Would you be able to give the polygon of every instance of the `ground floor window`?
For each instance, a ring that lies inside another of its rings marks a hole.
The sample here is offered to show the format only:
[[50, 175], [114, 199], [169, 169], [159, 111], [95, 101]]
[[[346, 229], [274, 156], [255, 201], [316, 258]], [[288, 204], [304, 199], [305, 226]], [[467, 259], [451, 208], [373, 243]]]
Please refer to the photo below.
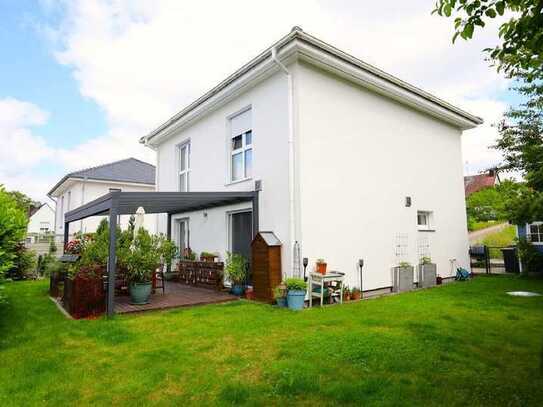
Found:
[[527, 239], [533, 243], [536, 243], [543, 244], [543, 222], [533, 222], [535, 223], [528, 224], [527, 227]]
[[[249, 267], [251, 252], [251, 244], [253, 235], [252, 230], [252, 211], [236, 211], [228, 214], [228, 221], [229, 251], [233, 253], [239, 254], [245, 257]], [[247, 281], [250, 282], [250, 268], [248, 267], [249, 276]]]
[[180, 255], [184, 257], [188, 248], [190, 248], [190, 240], [189, 221], [188, 217], [183, 219], [179, 219], [175, 222], [177, 222], [177, 243]]

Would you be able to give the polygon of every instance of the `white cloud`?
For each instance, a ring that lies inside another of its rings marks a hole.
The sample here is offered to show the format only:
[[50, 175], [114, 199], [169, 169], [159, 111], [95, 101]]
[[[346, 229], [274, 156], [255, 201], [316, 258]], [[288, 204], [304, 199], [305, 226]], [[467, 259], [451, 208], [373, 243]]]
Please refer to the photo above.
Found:
[[[151, 2], [144, 0], [109, 0], [61, 2], [42, 0], [44, 8], [55, 11], [62, 10], [63, 17], [57, 25], [40, 27], [52, 42], [54, 55], [59, 62], [70, 67], [80, 87], [81, 94], [97, 103], [106, 112], [109, 131], [74, 148], [55, 151], [56, 158], [70, 170], [134, 155], [152, 162], [155, 158], [152, 152], [138, 144], [138, 139], [171, 116], [289, 31], [293, 25], [300, 25], [308, 32], [358, 57], [485, 118], [486, 125], [467, 133], [463, 141], [465, 159], [478, 168], [499, 160], [499, 154], [486, 148], [494, 139], [495, 131], [489, 125], [497, 119], [505, 106], [490, 96], [507, 87], [507, 82], [493, 71], [484, 60], [482, 49], [497, 44], [496, 22], [477, 32], [474, 40], [451, 45], [452, 20], [430, 15], [434, 3], [424, 0], [404, 2], [374, 3], [346, 0], [338, 1], [310, 0], [263, 2], [233, 0], [228, 2], [167, 0]], [[48, 148], [38, 139], [45, 152]], [[32, 160], [25, 156], [19, 160]]]
[[500, 164], [502, 158], [500, 152], [490, 147], [496, 143], [497, 132], [494, 126], [500, 119], [507, 107], [506, 103], [500, 101], [489, 99], [478, 99], [471, 101], [465, 101], [464, 103], [467, 108], [473, 111], [478, 112], [485, 121], [485, 123], [477, 128], [464, 132], [462, 139], [464, 166], [464, 172], [467, 174], [474, 174], [482, 171], [490, 167]]
[[47, 121], [48, 113], [31, 103], [11, 98], [6, 99], [0, 99], [0, 132], [2, 139], [2, 147], [0, 151], [0, 178], [8, 190], [22, 189], [36, 199], [42, 199], [49, 179], [44, 182], [44, 178], [36, 168], [50, 158], [53, 150], [47, 146], [46, 140], [33, 132], [33, 127], [42, 125]]

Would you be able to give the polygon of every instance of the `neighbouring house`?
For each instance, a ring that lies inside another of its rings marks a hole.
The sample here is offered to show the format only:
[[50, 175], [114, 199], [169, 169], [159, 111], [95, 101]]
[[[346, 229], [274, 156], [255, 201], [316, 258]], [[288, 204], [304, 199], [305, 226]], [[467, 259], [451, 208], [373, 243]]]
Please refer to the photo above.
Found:
[[475, 175], [467, 176], [464, 177], [464, 181], [465, 197], [467, 198], [472, 194], [486, 188], [495, 186], [499, 180], [496, 169], [490, 169], [484, 173]]
[[530, 242], [536, 247], [539, 252], [543, 253], [543, 222], [539, 221], [527, 224], [517, 225], [517, 234], [518, 238], [522, 238], [526, 239]]
[[[56, 202], [54, 229], [56, 235], [63, 235], [64, 221], [64, 214], [75, 208], [83, 205], [113, 190], [119, 190], [127, 192], [143, 192], [155, 190], [155, 166], [134, 158], [126, 159], [70, 173], [66, 175], [48, 192], [48, 196]], [[103, 216], [95, 216], [73, 223], [70, 228], [70, 236], [77, 232], [88, 233], [94, 232]], [[156, 232], [156, 217], [148, 214], [145, 218], [145, 227], [152, 232]], [[122, 215], [120, 219], [120, 224], [123, 228], [127, 226], [130, 215]]]
[[217, 251], [223, 259], [227, 250], [249, 255], [255, 211], [259, 230], [273, 232], [282, 243], [282, 273], [287, 276], [303, 274], [302, 259], [308, 257], [311, 272], [317, 258], [325, 258], [329, 269], [346, 273], [348, 285], [359, 286], [358, 259], [364, 259], [363, 290], [371, 290], [391, 287], [391, 267], [404, 260], [416, 265], [422, 255], [429, 255], [437, 265], [439, 276], [453, 276], [453, 264], [469, 268], [467, 227], [463, 183], [461, 133], [482, 123], [481, 119], [340, 50], [295, 27], [291, 32], [141, 140], [157, 153], [157, 191], [260, 191], [258, 201], [239, 203], [170, 215], [170, 228], [165, 215], [159, 217], [159, 229], [164, 232], [169, 228], [181, 248], [189, 246], [196, 251]]
[[29, 210], [29, 219], [27, 227], [27, 233], [25, 243], [28, 247], [36, 243], [41, 239], [44, 239], [53, 236], [55, 220], [55, 211], [49, 204], [46, 203], [33, 206]]

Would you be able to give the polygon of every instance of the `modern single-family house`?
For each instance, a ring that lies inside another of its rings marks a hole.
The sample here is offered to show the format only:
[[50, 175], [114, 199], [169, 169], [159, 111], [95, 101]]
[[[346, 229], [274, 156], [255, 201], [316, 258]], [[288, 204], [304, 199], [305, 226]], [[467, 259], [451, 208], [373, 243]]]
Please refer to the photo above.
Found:
[[[155, 190], [155, 166], [134, 158], [126, 159], [70, 173], [66, 175], [48, 192], [48, 196], [56, 202], [56, 208], [54, 222], [55, 235], [63, 235], [64, 221], [64, 214], [114, 190], [119, 190], [127, 192], [150, 192]], [[77, 232], [88, 233], [94, 232], [103, 216], [95, 216], [76, 222], [70, 226], [70, 236]], [[145, 227], [152, 232], [156, 232], [156, 219], [154, 215], [147, 215], [145, 219]], [[130, 216], [124, 215], [120, 217], [120, 227], [126, 227]]]
[[[258, 214], [258, 230], [273, 232], [282, 243], [282, 271], [286, 276], [303, 274], [302, 259], [309, 258], [308, 273], [319, 258], [325, 259], [329, 269], [346, 273], [349, 286], [359, 286], [358, 259], [364, 259], [363, 290], [391, 287], [391, 267], [404, 260], [416, 265], [421, 256], [431, 256], [442, 277], [452, 276], [454, 265], [469, 267], [461, 146], [461, 133], [482, 123], [481, 119], [364, 62], [294, 27], [291, 32], [141, 140], [157, 154], [157, 191], [259, 191], [258, 208], [253, 207], [255, 201], [191, 211], [170, 216], [173, 235], [182, 247], [189, 246], [196, 251], [218, 251], [223, 257], [230, 250], [248, 254], [254, 211]], [[159, 218], [159, 229], [165, 232], [168, 228], [166, 215]]]
[[35, 207], [31, 208], [29, 212], [29, 221], [27, 227], [27, 235], [32, 236], [43, 235], [54, 232], [55, 211], [49, 204], [45, 203]]

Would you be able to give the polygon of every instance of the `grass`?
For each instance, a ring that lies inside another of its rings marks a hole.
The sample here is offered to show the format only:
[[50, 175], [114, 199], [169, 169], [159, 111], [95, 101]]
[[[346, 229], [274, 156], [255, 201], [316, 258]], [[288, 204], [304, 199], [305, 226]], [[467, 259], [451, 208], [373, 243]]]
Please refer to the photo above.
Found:
[[494, 226], [501, 223], [506, 221], [501, 221], [492, 220], [488, 221], [480, 221], [476, 222], [476, 221], [469, 224], [469, 231], [471, 232], [479, 230], [488, 228], [489, 227]]
[[6, 284], [7, 303], [0, 306], [0, 406], [61, 405], [344, 405], [538, 405], [543, 399], [543, 297], [522, 298], [505, 295], [509, 290], [529, 290], [543, 292], [543, 282], [505, 276], [495, 276], [399, 295], [296, 313], [246, 301], [98, 320], [67, 320], [47, 297], [47, 282], [22, 282]]
[[[481, 243], [487, 246], [492, 247], [501, 247], [508, 246], [512, 245], [514, 240], [516, 237], [516, 231], [514, 225], [509, 225], [501, 230], [487, 235], [481, 240]], [[503, 254], [500, 249], [494, 249], [490, 248], [490, 258], [503, 258]]]

